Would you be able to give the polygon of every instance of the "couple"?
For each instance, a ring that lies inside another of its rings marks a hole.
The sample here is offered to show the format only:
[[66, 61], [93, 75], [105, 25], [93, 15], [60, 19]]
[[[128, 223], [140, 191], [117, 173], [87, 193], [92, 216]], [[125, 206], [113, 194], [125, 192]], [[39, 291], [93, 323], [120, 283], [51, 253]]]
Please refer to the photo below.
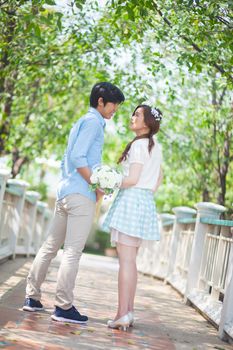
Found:
[[[101, 156], [104, 139], [105, 120], [112, 118], [118, 107], [125, 99], [123, 93], [114, 85], [107, 82], [94, 84], [90, 97], [90, 108], [87, 114], [80, 118], [71, 130], [66, 151], [62, 164], [62, 177], [58, 187], [58, 194], [54, 216], [47, 239], [43, 244], [34, 260], [27, 279], [26, 296], [23, 311], [38, 311], [43, 310], [40, 287], [45, 279], [48, 268], [52, 260], [63, 244], [63, 256], [58, 272], [55, 305], [55, 309], [51, 318], [56, 321], [75, 323], [84, 323], [88, 322], [88, 317], [80, 314], [78, 310], [73, 306], [73, 292], [78, 271], [79, 261], [94, 219], [96, 201], [100, 199], [104, 193], [98, 189], [94, 192], [90, 190], [89, 185], [93, 167], [101, 163]], [[158, 132], [162, 115], [159, 109], [153, 108], [146, 105], [140, 105], [135, 110], [131, 118], [130, 128], [137, 135], [127, 146], [119, 160], [123, 167], [123, 179], [118, 193], [111, 207], [104, 223], [104, 228], [111, 231], [111, 242], [116, 243], [119, 262], [118, 310], [114, 319], [108, 322], [108, 327], [125, 329], [133, 323], [133, 309], [137, 278], [136, 257], [138, 249], [143, 239], [150, 240], [159, 240], [159, 235], [153, 194], [161, 182], [161, 153], [160, 148], [154, 136]]]

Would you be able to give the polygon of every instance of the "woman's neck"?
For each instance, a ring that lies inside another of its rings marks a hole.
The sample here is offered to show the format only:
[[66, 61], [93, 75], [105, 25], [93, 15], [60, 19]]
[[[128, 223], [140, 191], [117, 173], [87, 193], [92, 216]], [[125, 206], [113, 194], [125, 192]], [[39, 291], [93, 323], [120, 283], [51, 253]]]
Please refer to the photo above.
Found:
[[138, 133], [140, 134], [136, 133], [136, 137], [134, 138], [149, 138], [149, 133]]

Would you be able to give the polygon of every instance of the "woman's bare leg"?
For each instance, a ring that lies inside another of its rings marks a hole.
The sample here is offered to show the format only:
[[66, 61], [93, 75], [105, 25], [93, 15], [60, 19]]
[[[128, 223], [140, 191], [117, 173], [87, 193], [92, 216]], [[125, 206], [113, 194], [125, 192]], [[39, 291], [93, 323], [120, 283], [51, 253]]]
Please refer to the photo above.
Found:
[[125, 315], [130, 311], [133, 311], [134, 300], [136, 288], [137, 280], [137, 274], [136, 259], [138, 247], [131, 247], [117, 242], [117, 251], [119, 259], [118, 287], [118, 309], [117, 314], [115, 320]]
[[129, 301], [128, 311], [133, 312], [134, 308], [134, 301], [136, 292], [137, 282], [137, 269], [136, 260], [138, 249], [137, 247], [132, 247], [136, 249], [135, 262], [135, 272], [134, 276], [131, 276], [135, 279], [134, 280], [131, 286], [131, 289]]

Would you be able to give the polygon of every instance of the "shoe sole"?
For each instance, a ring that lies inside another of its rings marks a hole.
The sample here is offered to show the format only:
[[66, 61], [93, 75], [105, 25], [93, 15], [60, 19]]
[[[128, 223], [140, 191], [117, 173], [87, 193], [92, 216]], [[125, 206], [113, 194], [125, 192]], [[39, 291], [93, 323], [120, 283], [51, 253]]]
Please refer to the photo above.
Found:
[[42, 311], [45, 309], [43, 308], [39, 308], [33, 307], [35, 308], [27, 306], [23, 306], [22, 310], [23, 309], [25, 311], [34, 312], [38, 311]]
[[71, 323], [80, 324], [86, 324], [88, 320], [86, 321], [80, 321], [68, 319], [62, 317], [58, 317], [54, 315], [51, 315], [52, 320], [59, 322]]
[[117, 329], [125, 331], [127, 331], [128, 327], [129, 329], [129, 324], [121, 325], [118, 324], [114, 325], [108, 324], [108, 328], [113, 329]]

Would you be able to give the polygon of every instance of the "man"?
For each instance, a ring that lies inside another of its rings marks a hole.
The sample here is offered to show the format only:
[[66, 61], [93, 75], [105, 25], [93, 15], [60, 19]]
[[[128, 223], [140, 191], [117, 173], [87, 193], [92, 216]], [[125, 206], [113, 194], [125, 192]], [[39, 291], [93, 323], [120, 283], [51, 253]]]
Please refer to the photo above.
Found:
[[40, 301], [41, 297], [40, 287], [45, 279], [47, 271], [51, 261], [56, 255], [61, 246], [64, 244], [62, 260], [58, 272], [55, 305], [55, 310], [51, 318], [57, 321], [75, 323], [87, 323], [88, 317], [80, 314], [77, 309], [73, 306], [73, 292], [78, 269], [79, 261], [92, 225], [95, 211], [95, 203], [102, 194], [99, 190], [93, 192], [89, 189], [90, 179], [93, 167], [101, 163], [101, 156], [104, 140], [104, 135], [105, 119], [111, 119], [116, 111], [120, 103], [124, 101], [124, 95], [117, 87], [110, 83], [104, 82], [95, 84], [91, 91], [90, 100], [90, 108], [87, 114], [80, 118], [71, 130], [66, 151], [62, 163], [62, 177], [58, 187], [56, 206], [54, 216], [48, 237], [40, 249], [33, 263], [27, 279], [26, 296], [25, 303], [22, 310], [29, 311], [38, 311], [43, 310], [43, 306]]

